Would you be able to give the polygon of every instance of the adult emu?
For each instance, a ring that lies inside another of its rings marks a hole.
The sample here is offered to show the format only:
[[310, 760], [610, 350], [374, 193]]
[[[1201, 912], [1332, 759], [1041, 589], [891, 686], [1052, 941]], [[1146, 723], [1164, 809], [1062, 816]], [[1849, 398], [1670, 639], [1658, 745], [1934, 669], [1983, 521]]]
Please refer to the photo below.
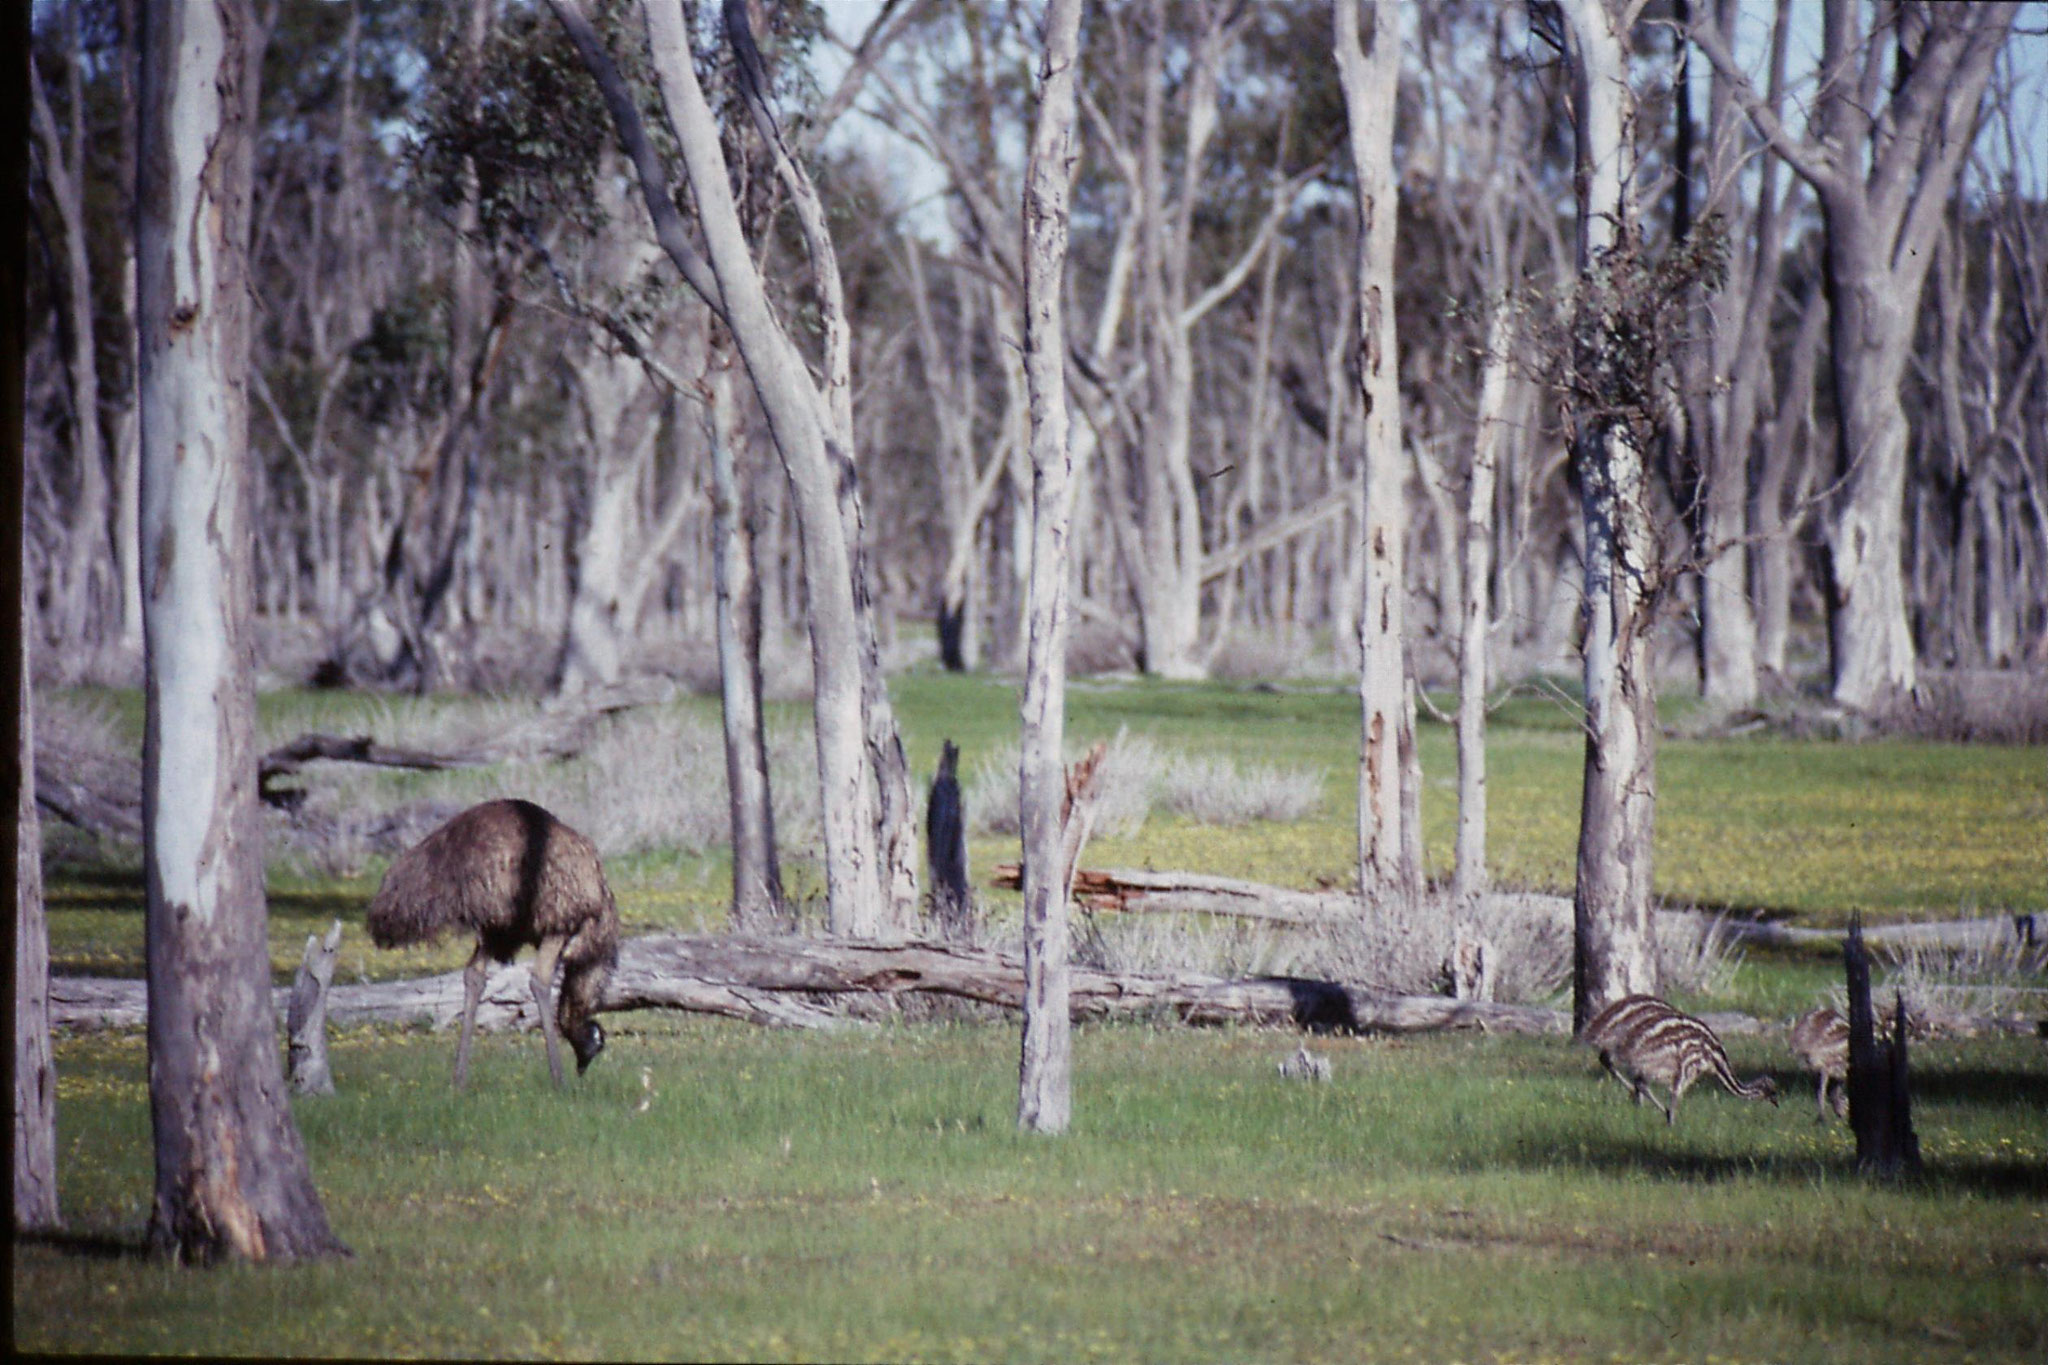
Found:
[[[617, 910], [592, 842], [536, 804], [516, 799], [483, 803], [454, 816], [391, 864], [368, 910], [367, 925], [374, 943], [383, 948], [435, 941], [449, 928], [476, 934], [476, 947], [464, 971], [465, 1000], [453, 1082], [458, 1089], [465, 1087], [475, 1019], [490, 962], [510, 962], [523, 945], [539, 949], [532, 977], [553, 1083], [563, 1084], [557, 1037], [566, 1034], [581, 1074], [604, 1047], [606, 1035], [594, 1017], [619, 952]], [[558, 1001], [550, 995], [558, 967], [562, 976]]]

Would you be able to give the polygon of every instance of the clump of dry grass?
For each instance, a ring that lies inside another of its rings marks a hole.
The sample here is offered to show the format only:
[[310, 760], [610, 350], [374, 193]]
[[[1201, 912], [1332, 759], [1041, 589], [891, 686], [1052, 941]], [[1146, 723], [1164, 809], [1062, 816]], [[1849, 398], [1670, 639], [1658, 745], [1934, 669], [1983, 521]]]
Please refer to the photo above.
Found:
[[1889, 735], [1953, 742], [2029, 745], [2048, 743], [2048, 671], [2037, 669], [1961, 669], [1924, 675], [1912, 694], [1895, 702], [1875, 718], [1881, 730]]
[[[1165, 752], [1151, 740], [1122, 732], [1111, 742], [1098, 774], [1094, 834], [1107, 837], [1130, 837], [1138, 834], [1155, 808], [1207, 825], [1240, 825], [1256, 820], [1291, 822], [1307, 818], [1320, 810], [1325, 780], [1320, 772], [1261, 764], [1241, 766], [1228, 759], [1209, 755]], [[979, 835], [1014, 835], [1018, 828], [1018, 748], [1013, 744], [984, 757], [972, 773], [965, 795], [971, 831]]]
[[1234, 626], [1210, 656], [1210, 676], [1227, 681], [1256, 681], [1306, 675], [1327, 668], [1327, 650], [1319, 644], [1313, 631], [1298, 623], [1282, 622], [1267, 628], [1244, 625]]
[[1240, 766], [1225, 758], [1179, 753], [1165, 764], [1159, 778], [1159, 796], [1167, 810], [1204, 824], [1235, 826], [1258, 820], [1287, 823], [1305, 819], [1320, 810], [1324, 792], [1324, 777], [1317, 772], [1268, 764]]
[[[1289, 975], [1340, 981], [1403, 996], [1449, 993], [1448, 964], [1457, 927], [1450, 898], [1433, 893], [1406, 910], [1391, 903], [1361, 904], [1358, 916], [1309, 926], [1201, 915], [1082, 915], [1077, 952], [1091, 965], [1118, 970], [1150, 972], [1195, 972], [1216, 975]], [[1498, 892], [1479, 901], [1474, 929], [1492, 947], [1495, 998], [1505, 1003], [1555, 1003], [1569, 985], [1573, 955], [1572, 910], [1566, 897]], [[1711, 995], [1727, 991], [1742, 955], [1723, 918], [1668, 912], [1657, 915], [1659, 969], [1667, 990]]]
[[[1878, 945], [1877, 952], [1883, 965], [1872, 998], [1887, 1002], [1902, 992], [1910, 1018], [1935, 1031], [1960, 1027], [1962, 1021], [1973, 1017], [2036, 1014], [2048, 1003], [2048, 940], [2037, 936], [2032, 943], [2018, 933], [1996, 938], [1986, 937], [1961, 945], [1895, 941]], [[1846, 998], [1837, 990], [1835, 1006], [1846, 1014]], [[1888, 1003], [1878, 1008], [1888, 1016]]]
[[[1096, 777], [1094, 835], [1110, 837], [1131, 837], [1139, 833], [1150, 813], [1163, 762], [1158, 748], [1150, 740], [1121, 732], [1110, 743]], [[970, 833], [991, 836], [1017, 835], [1019, 828], [1019, 746], [1013, 742], [983, 757], [975, 767], [964, 794]], [[1083, 756], [1077, 748], [1066, 757], [1069, 765]]]

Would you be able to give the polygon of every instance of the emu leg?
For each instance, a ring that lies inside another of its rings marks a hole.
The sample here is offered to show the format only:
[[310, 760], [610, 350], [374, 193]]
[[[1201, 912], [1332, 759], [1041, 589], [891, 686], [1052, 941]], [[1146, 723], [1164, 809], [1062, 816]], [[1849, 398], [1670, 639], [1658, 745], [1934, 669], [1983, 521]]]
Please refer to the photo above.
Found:
[[[1635, 1089], [1635, 1082], [1621, 1070], [1607, 1051], [1603, 1050], [1600, 1054], [1600, 1061], [1606, 1073], [1614, 1078], [1623, 1089], [1633, 1094]], [[1636, 1102], [1640, 1104], [1640, 1096], [1636, 1096]]]
[[1676, 1111], [1686, 1091], [1697, 1078], [1695, 1074], [1683, 1076], [1671, 1087], [1669, 1104], [1664, 1108], [1668, 1127], [1675, 1125]]
[[487, 975], [490, 959], [483, 945], [479, 943], [464, 970], [464, 985], [465, 997], [455, 1065], [454, 1086], [459, 1090], [466, 1086], [470, 1052], [476, 1016]]
[[554, 985], [558, 965], [566, 941], [562, 937], [553, 936], [542, 940], [532, 972], [532, 986], [543, 1029], [551, 1078], [556, 1088], [564, 1084], [560, 1059]]
[[1829, 1076], [1823, 1071], [1819, 1077], [1819, 1087], [1817, 1095], [1817, 1113], [1816, 1122], [1825, 1123], [1827, 1120]]

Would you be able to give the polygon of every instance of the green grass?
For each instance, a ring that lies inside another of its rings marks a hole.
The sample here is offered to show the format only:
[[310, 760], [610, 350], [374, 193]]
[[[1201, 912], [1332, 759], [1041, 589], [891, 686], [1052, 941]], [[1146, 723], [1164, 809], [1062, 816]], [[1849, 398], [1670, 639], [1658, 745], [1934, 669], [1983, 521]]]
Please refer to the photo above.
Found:
[[[1078, 1037], [1074, 1131], [1053, 1141], [1015, 1133], [1015, 1026], [896, 1025], [867, 1036], [822, 1038], [639, 1013], [611, 1018], [612, 1047], [582, 1082], [553, 1093], [534, 1037], [482, 1038], [470, 1092], [451, 1094], [449, 1035], [350, 1027], [332, 1042], [338, 1096], [296, 1102], [315, 1177], [353, 1260], [304, 1268], [179, 1273], [139, 1255], [152, 1183], [144, 1046], [139, 1031], [58, 1040], [61, 1236], [15, 1246], [15, 1342], [52, 1352], [753, 1359], [1118, 1360], [1424, 1359], [2040, 1360], [2048, 1348], [2048, 1052], [2035, 1039], [1938, 1040], [1915, 1048], [1916, 1118], [1929, 1173], [1893, 1188], [1854, 1177], [1843, 1128], [1813, 1122], [1812, 1087], [1776, 1041], [1731, 1038], [1739, 1071], [1773, 1071], [1787, 1096], [1778, 1110], [1695, 1090], [1674, 1127], [1630, 1104], [1584, 1052], [1552, 1038], [1328, 1039], [1336, 1079], [1326, 1087], [1281, 1083], [1273, 1065], [1295, 1042], [1285, 1033], [1089, 1027]], [[1808, 924], [2048, 908], [2048, 764], [2041, 750], [1749, 738], [1662, 743], [1656, 881], [1671, 902], [1780, 911]], [[1091, 844], [1091, 863], [1199, 870], [1304, 887], [1352, 878], [1357, 706], [1348, 690], [1078, 681], [1069, 698], [1075, 748], [1127, 728], [1159, 746], [1323, 772], [1325, 809], [1302, 823], [1219, 829], [1155, 815], [1135, 837]], [[1559, 702], [1521, 697], [1490, 728], [1491, 859], [1503, 884], [1569, 889], [1582, 742]], [[48, 880], [56, 970], [141, 975], [141, 880], [133, 860], [78, 859], [75, 840]], [[949, 737], [974, 761], [1015, 741], [1015, 686], [919, 670], [892, 683], [919, 786]], [[728, 863], [716, 851], [642, 854], [609, 863], [629, 932], [721, 925]], [[381, 867], [342, 880], [272, 872], [272, 966], [287, 980], [307, 933], [360, 917]], [[1724, 995], [1679, 1003], [1785, 1018], [1840, 981], [1832, 952], [1752, 952]], [[287, 691], [262, 698], [267, 735], [424, 722], [462, 701], [393, 702]], [[1421, 733], [1429, 864], [1447, 872], [1456, 796], [1450, 732], [1426, 721]], [[338, 975], [383, 978], [459, 966], [466, 946], [374, 954], [352, 933]], [[141, 727], [133, 693], [98, 700], [131, 735]], [[816, 896], [816, 868], [792, 858], [785, 870], [799, 896]], [[980, 839], [975, 868], [1014, 857], [1014, 841]], [[772, 723], [802, 727], [804, 708], [781, 705]], [[394, 791], [440, 790], [409, 776]]]
[[344, 1029], [332, 1047], [339, 1095], [296, 1105], [315, 1174], [352, 1261], [299, 1268], [179, 1273], [137, 1256], [150, 1182], [143, 1045], [136, 1035], [85, 1035], [59, 1047], [64, 1237], [16, 1247], [15, 1341], [27, 1350], [141, 1353], [999, 1360], [1563, 1359], [2026, 1360], [2048, 1348], [2048, 1131], [2048, 1060], [2035, 1042], [1941, 1042], [1915, 1052], [1926, 1179], [1889, 1188], [1850, 1175], [1845, 1131], [1813, 1122], [1806, 1085], [1770, 1045], [1735, 1040], [1740, 1069], [1777, 1069], [1790, 1094], [1780, 1110], [1696, 1091], [1669, 1129], [1561, 1040], [1440, 1037], [1411, 1041], [1327, 1040], [1336, 1078], [1325, 1087], [1281, 1082], [1273, 1069], [1292, 1041], [1277, 1033], [1108, 1027], [1079, 1033], [1074, 1131], [1055, 1141], [1014, 1132], [1014, 1031], [991, 1027], [896, 1025], [869, 1037], [797, 1036], [711, 1022], [621, 1018], [610, 1051], [580, 1084], [552, 1094], [534, 1038], [484, 1038], [470, 1092], [450, 1093], [446, 1035]]
[[[2041, 749], [1880, 741], [1854, 744], [1751, 736], [1724, 740], [1665, 739], [1660, 747], [1655, 884], [1667, 903], [1781, 914], [1806, 924], [1841, 925], [1854, 910], [1876, 922], [2048, 909], [2048, 756]], [[1069, 740], [1076, 750], [1125, 728], [1165, 748], [1322, 772], [1327, 796], [1320, 815], [1294, 824], [1219, 828], [1156, 813], [1135, 838], [1097, 838], [1086, 855], [1094, 865], [1184, 869], [1298, 887], [1343, 886], [1355, 879], [1357, 701], [1344, 686], [1275, 691], [1247, 685], [1076, 680], [1070, 694]], [[1500, 886], [1570, 893], [1583, 747], [1563, 702], [1530, 696], [1507, 702], [1489, 728], [1489, 861]], [[132, 856], [125, 864], [61, 865], [50, 880], [52, 950], [58, 971], [142, 974], [141, 871]], [[945, 738], [961, 744], [968, 767], [1016, 740], [1017, 687], [1004, 680], [917, 670], [891, 680], [909, 759], [920, 791]], [[648, 853], [608, 864], [628, 931], [715, 929], [723, 924], [730, 869], [724, 849], [697, 854]], [[287, 981], [308, 934], [359, 917], [382, 869], [374, 863], [349, 880], [308, 878], [280, 868], [271, 879], [273, 967]], [[282, 690], [259, 699], [265, 733], [283, 737], [305, 729], [372, 730], [477, 705], [457, 699], [405, 700]], [[1447, 726], [1423, 722], [1425, 854], [1432, 877], [1449, 875], [1456, 815], [1455, 748]], [[402, 955], [360, 954], [343, 962], [344, 977], [380, 978], [460, 965], [464, 949], [452, 944]], [[140, 702], [133, 692], [78, 693], [140, 741]], [[459, 774], [385, 778], [394, 791], [463, 791], [479, 779]], [[786, 854], [784, 872], [797, 899], [817, 898], [821, 880], [815, 865]], [[979, 838], [969, 848], [976, 870], [1016, 858], [1015, 839]], [[770, 708], [773, 726], [804, 727], [808, 709], [787, 703]], [[675, 702], [676, 714], [716, 718], [709, 698]], [[1666, 704], [1674, 715], [1693, 705], [1682, 697]]]

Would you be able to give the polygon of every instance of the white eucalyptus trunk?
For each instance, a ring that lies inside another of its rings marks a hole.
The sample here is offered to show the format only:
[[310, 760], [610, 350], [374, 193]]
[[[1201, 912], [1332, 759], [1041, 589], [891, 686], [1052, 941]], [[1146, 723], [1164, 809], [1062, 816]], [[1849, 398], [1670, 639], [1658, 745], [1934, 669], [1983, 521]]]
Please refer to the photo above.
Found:
[[1358, 845], [1361, 896], [1370, 904], [1390, 903], [1407, 910], [1418, 905], [1422, 888], [1415, 803], [1404, 789], [1403, 764], [1414, 743], [1413, 708], [1406, 682], [1406, 590], [1404, 546], [1408, 521], [1407, 462], [1402, 445], [1394, 273], [1398, 202], [1393, 166], [1393, 137], [1401, 46], [1399, 10], [1390, 0], [1340, 0], [1335, 6], [1335, 50], [1346, 106], [1359, 221], [1357, 275], [1364, 489], [1360, 552], [1364, 571], [1359, 611], [1361, 735], [1358, 801]]
[[1459, 605], [1459, 702], [1456, 731], [1458, 762], [1458, 820], [1455, 845], [1454, 896], [1462, 914], [1488, 889], [1487, 844], [1486, 703], [1489, 683], [1491, 616], [1490, 590], [1497, 472], [1505, 437], [1513, 332], [1512, 313], [1505, 298], [1497, 302], [1489, 324], [1475, 427], [1475, 444], [1466, 497], [1462, 537], [1461, 599]]
[[[1575, 1029], [1616, 998], [1657, 991], [1651, 897], [1652, 843], [1655, 808], [1654, 744], [1656, 735], [1648, 589], [1655, 563], [1643, 454], [1622, 422], [1575, 414], [1585, 545], [1583, 669], [1587, 732], [1575, 887], [1574, 1006]], [[1629, 82], [1629, 45], [1613, 0], [1566, 0], [1576, 126], [1578, 265], [1582, 285], [1603, 268], [1603, 255], [1621, 240], [1621, 227], [1632, 223], [1635, 106]]]
[[1055, 1134], [1066, 1131], [1071, 1119], [1071, 1042], [1067, 887], [1063, 843], [1065, 650], [1068, 621], [1068, 534], [1072, 503], [1072, 459], [1064, 371], [1066, 350], [1062, 303], [1068, 233], [1068, 185], [1077, 153], [1074, 136], [1080, 0], [1052, 0], [1048, 14], [1037, 111], [1027, 168], [1023, 220], [1025, 275], [1024, 361], [1029, 399], [1032, 505], [1027, 658], [1020, 733], [1020, 816], [1024, 873], [1024, 986], [1018, 1126], [1028, 1132]]
[[855, 558], [841, 510], [839, 490], [853, 479], [852, 452], [834, 436], [836, 402], [816, 389], [802, 357], [773, 314], [734, 202], [716, 121], [697, 79], [687, 25], [677, 0], [646, 0], [642, 7], [651, 58], [670, 130], [681, 153], [709, 264], [696, 253], [629, 90], [576, 0], [550, 1], [596, 78], [636, 171], [659, 241], [691, 286], [728, 324], [787, 472], [798, 521], [814, 680], [814, 707], [829, 927], [834, 934], [869, 939], [885, 933], [892, 918], [883, 897], [877, 824], [878, 796], [867, 757], [860, 616], [856, 608]]
[[246, 259], [260, 30], [245, 3], [196, 3], [147, 8], [143, 30], [137, 231], [141, 497], [146, 691], [143, 777], [149, 1068], [157, 1179], [149, 1239], [156, 1252], [182, 1260], [295, 1260], [345, 1251], [330, 1230], [291, 1114], [271, 1009], [261, 829], [257, 804], [250, 567], [251, 540], [247, 372], [250, 307]]

